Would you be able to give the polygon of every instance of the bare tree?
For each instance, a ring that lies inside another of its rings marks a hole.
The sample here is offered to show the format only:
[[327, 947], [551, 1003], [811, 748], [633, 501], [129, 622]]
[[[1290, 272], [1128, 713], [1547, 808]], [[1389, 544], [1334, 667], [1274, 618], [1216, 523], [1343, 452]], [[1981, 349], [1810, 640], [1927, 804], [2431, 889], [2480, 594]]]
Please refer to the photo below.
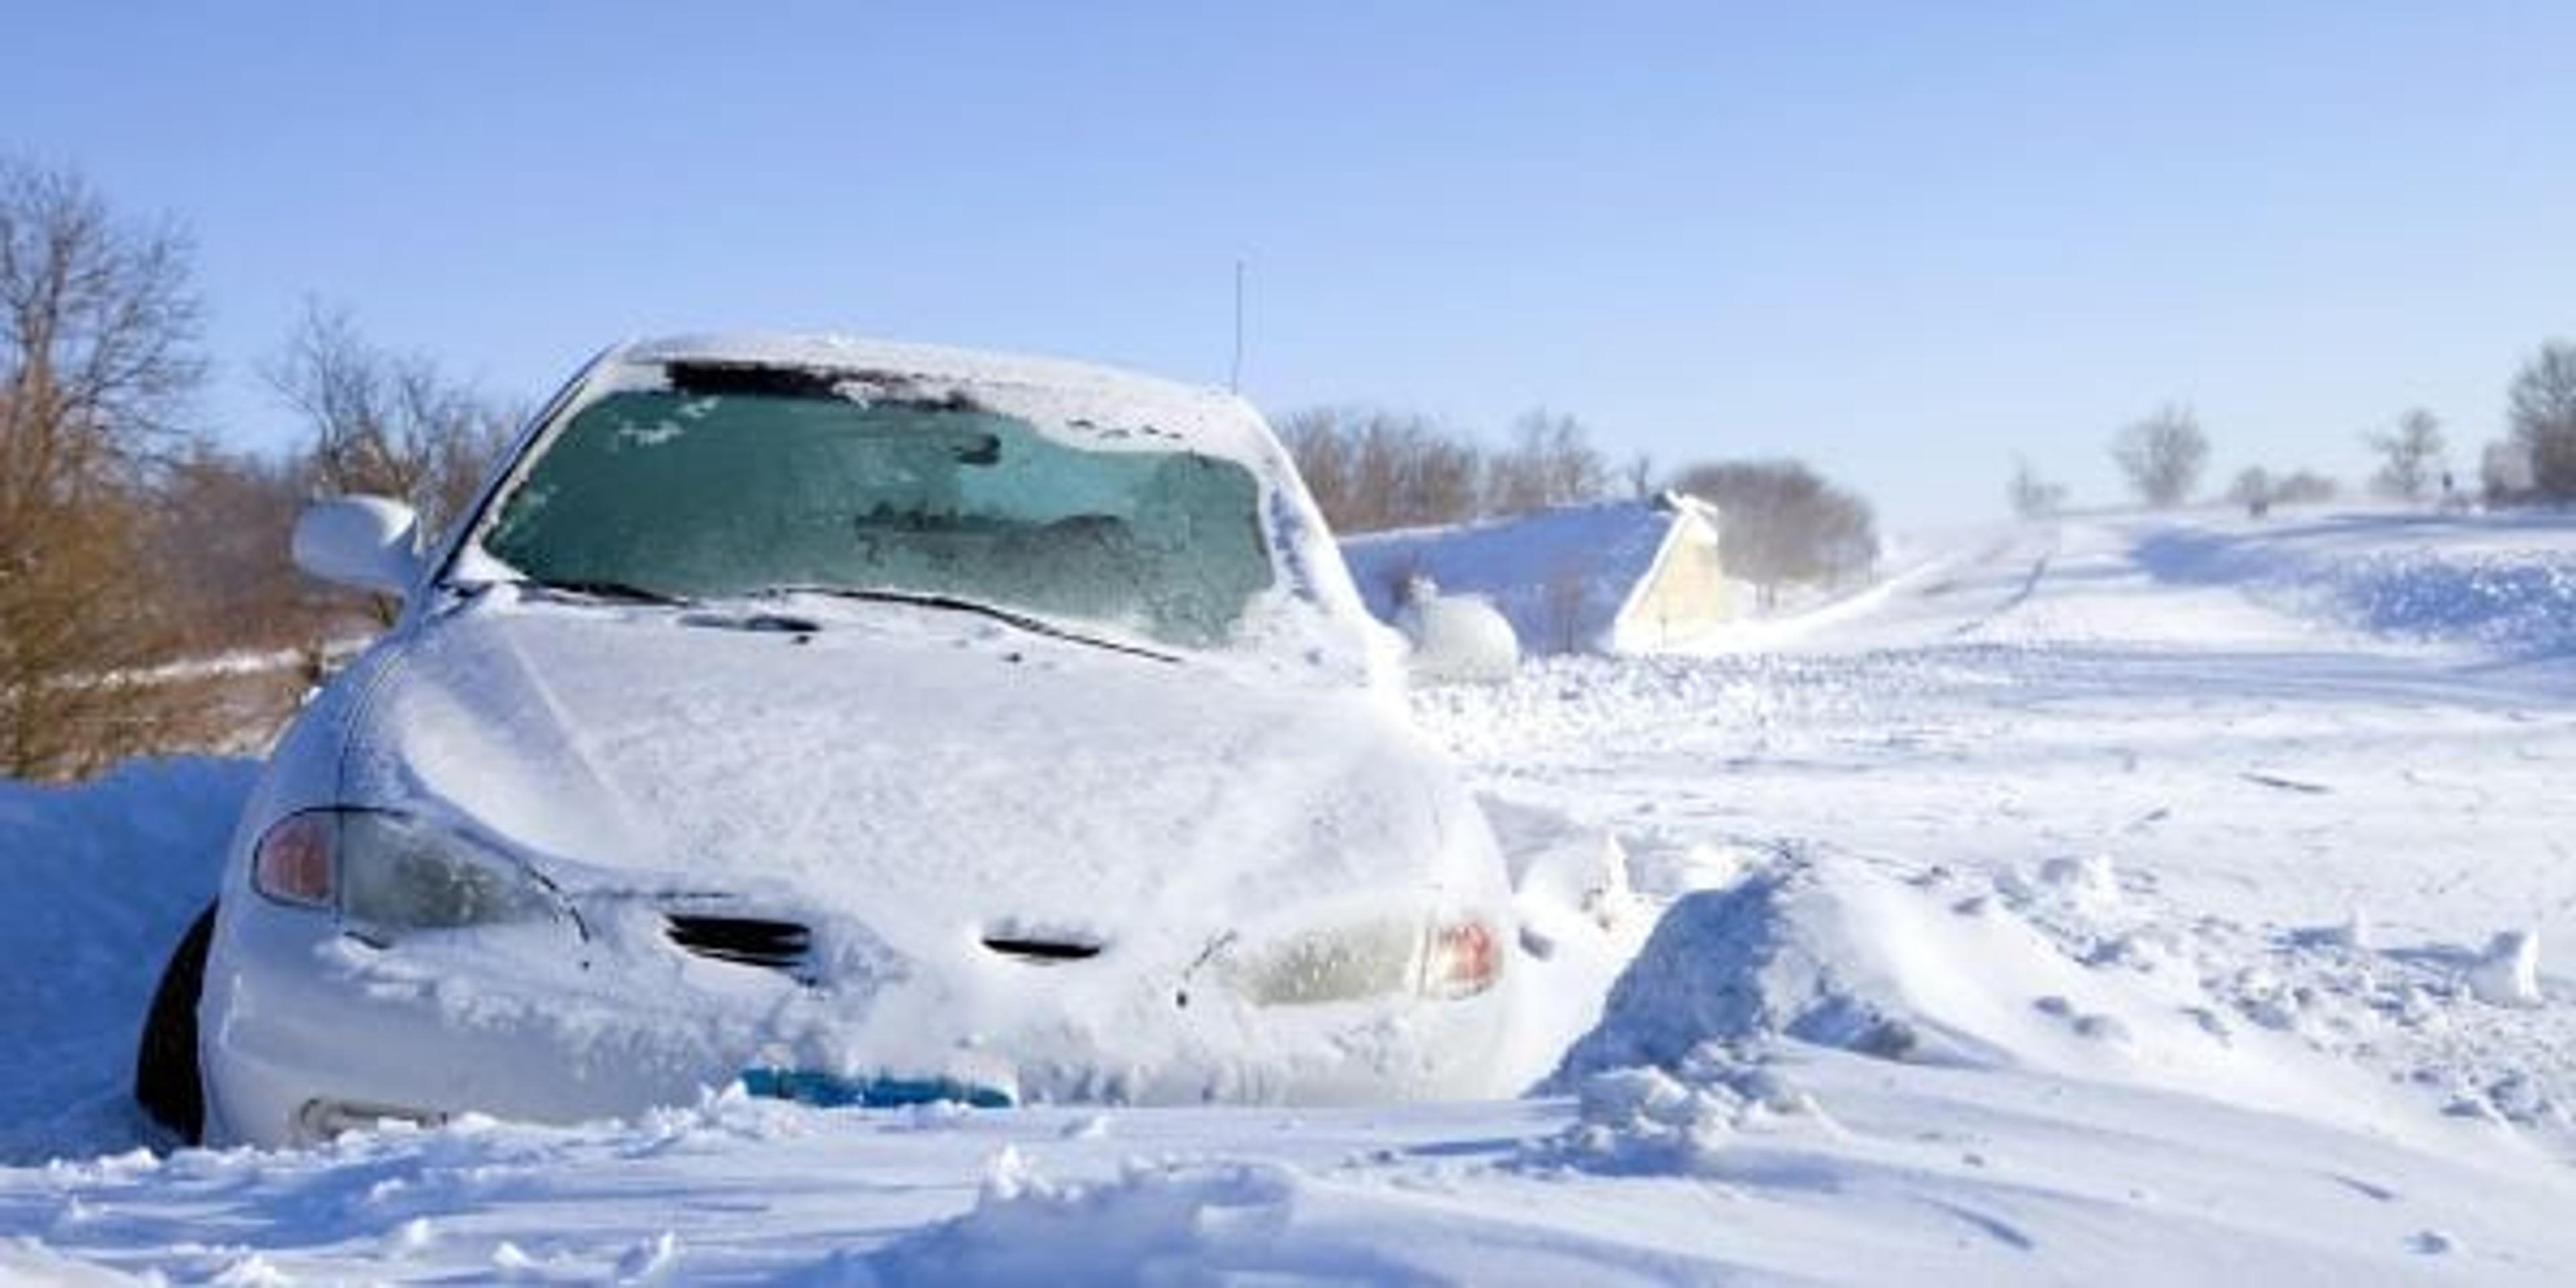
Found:
[[2025, 519], [2045, 518], [2056, 514], [2064, 508], [2067, 492], [2063, 485], [2044, 480], [2037, 475], [2026, 459], [2017, 458], [2015, 471], [2008, 486], [2008, 496], [2016, 515]]
[[2440, 473], [2446, 447], [2439, 419], [2425, 408], [2411, 408], [2400, 415], [2389, 429], [2364, 434], [2364, 443], [2381, 458], [2381, 466], [2372, 479], [2374, 489], [2389, 496], [2407, 500], [2420, 500]]
[[1344, 533], [1457, 522], [1476, 517], [1486, 466], [1481, 448], [1421, 416], [1360, 407], [1334, 407], [1300, 410], [1281, 421], [1281, 436], [1330, 527]]
[[1548, 651], [1573, 654], [1586, 646], [1585, 631], [1594, 577], [1590, 561], [1576, 556], [1567, 559], [1548, 571], [1540, 589], [1539, 613]]
[[1363, 460], [1386, 457], [1395, 481], [1387, 505], [1390, 522], [1396, 527], [1460, 522], [1475, 516], [1485, 454], [1477, 444], [1418, 417], [1396, 422], [1380, 421], [1363, 441]]
[[[1599, 499], [1611, 493], [1615, 483], [1610, 467], [1577, 418], [1540, 411], [1527, 414], [1515, 424], [1513, 447], [1497, 456], [1472, 439], [1423, 416], [1360, 406], [1302, 408], [1279, 421], [1280, 435], [1310, 493], [1334, 530], [1349, 533], [1448, 523]], [[1631, 487], [1642, 487], [1652, 468], [1641, 456], [1629, 468]]]
[[317, 489], [332, 494], [378, 494], [404, 500], [422, 513], [425, 531], [460, 516], [507, 439], [517, 413], [468, 384], [449, 377], [426, 355], [389, 351], [363, 338], [347, 311], [308, 301], [304, 317], [282, 351], [264, 370], [269, 386], [306, 421], [308, 457]]
[[2509, 417], [2513, 441], [2526, 453], [2532, 489], [2541, 497], [2552, 500], [2576, 499], [2576, 343], [2552, 340], [2524, 363], [2509, 388]]
[[1458, 522], [1474, 516], [1483, 458], [1478, 448], [1420, 416], [1373, 411], [1359, 423], [1353, 444], [1352, 501], [1357, 521], [1354, 531]]
[[2334, 500], [2340, 493], [2340, 487], [2334, 479], [2309, 470], [2299, 470], [2274, 478], [2272, 485], [2271, 498], [2277, 503], [2287, 505], [2316, 504]]
[[2259, 517], [2276, 505], [2317, 504], [2334, 500], [2341, 490], [2334, 479], [2313, 471], [2299, 470], [2277, 474], [2259, 465], [2241, 470], [2227, 489], [2226, 499]]
[[40, 778], [83, 774], [156, 743], [187, 716], [138, 673], [170, 658], [176, 636], [149, 551], [147, 494], [152, 472], [178, 438], [176, 419], [204, 375], [197, 349], [200, 309], [189, 279], [190, 243], [175, 227], [126, 223], [78, 175], [0, 159], [0, 773]]
[[1628, 459], [1620, 471], [1628, 494], [1632, 499], [1645, 500], [1652, 498], [1657, 492], [1653, 458], [1649, 453], [1640, 452]]
[[1604, 458], [1590, 443], [1587, 428], [1576, 418], [1541, 408], [1525, 413], [1514, 423], [1511, 448], [1490, 461], [1485, 506], [1487, 513], [1506, 515], [1599, 499], [1611, 491], [1611, 473]]
[[1871, 507], [1857, 496], [1823, 479], [1804, 463], [1793, 459], [1710, 463], [1687, 468], [1674, 479], [1676, 489], [1717, 505], [1720, 515], [1722, 557], [1729, 575], [1754, 583], [1765, 607], [1776, 603], [1779, 589], [1786, 584], [1838, 580], [1864, 572], [1876, 561], [1878, 546]]
[[2147, 506], [2162, 508], [2179, 505], [2190, 497], [2206, 464], [2210, 445], [2195, 416], [2185, 407], [2169, 404], [2148, 418], [2125, 427], [2113, 438], [2112, 455], [2132, 487]]
[[1350, 437], [1342, 428], [1349, 409], [1320, 406], [1296, 410], [1277, 421], [1278, 435], [1300, 478], [1328, 522], [1335, 530], [1354, 530], [1347, 524], [1348, 499], [1352, 490], [1352, 451]]
[[2487, 503], [2499, 505], [2516, 503], [2531, 494], [2533, 484], [2530, 452], [2519, 442], [2508, 439], [2488, 443], [2482, 450], [2480, 472], [2482, 493]]
[[199, 442], [163, 471], [153, 495], [152, 535], [155, 559], [167, 573], [167, 600], [180, 608], [190, 653], [209, 654], [248, 648], [273, 649], [312, 642], [325, 603], [308, 580], [296, 575], [287, 555], [292, 527], [305, 497], [304, 471], [294, 463], [227, 451]]
[[2226, 497], [2230, 502], [2243, 507], [2252, 515], [2259, 518], [2267, 513], [2275, 497], [2275, 486], [2270, 472], [2261, 466], [2251, 466], [2241, 471], [2229, 487]]

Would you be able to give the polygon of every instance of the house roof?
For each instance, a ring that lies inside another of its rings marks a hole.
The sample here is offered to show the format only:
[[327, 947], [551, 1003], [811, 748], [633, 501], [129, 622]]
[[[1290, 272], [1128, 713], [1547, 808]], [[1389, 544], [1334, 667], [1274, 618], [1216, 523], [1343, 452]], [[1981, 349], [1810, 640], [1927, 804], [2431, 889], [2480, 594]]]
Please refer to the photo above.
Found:
[[1715, 510], [1697, 499], [1669, 494], [1653, 498], [1568, 506], [1475, 523], [1354, 535], [1341, 540], [1343, 555], [1371, 612], [1389, 623], [1397, 617], [1400, 586], [1411, 574], [1427, 575], [1443, 593], [1480, 595], [1505, 614], [1529, 652], [1550, 652], [1599, 647], [1653, 573], [1678, 523], [1705, 522], [1715, 532]]

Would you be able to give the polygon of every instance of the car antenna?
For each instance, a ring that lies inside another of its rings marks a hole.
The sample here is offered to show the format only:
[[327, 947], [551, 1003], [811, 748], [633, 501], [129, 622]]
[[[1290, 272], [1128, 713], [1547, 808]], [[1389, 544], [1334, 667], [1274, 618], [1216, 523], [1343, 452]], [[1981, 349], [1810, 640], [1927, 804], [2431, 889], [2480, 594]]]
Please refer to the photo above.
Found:
[[1244, 319], [1245, 261], [1239, 256], [1234, 263], [1234, 279], [1233, 346], [1229, 380], [1229, 392], [1239, 395], [1244, 346]]

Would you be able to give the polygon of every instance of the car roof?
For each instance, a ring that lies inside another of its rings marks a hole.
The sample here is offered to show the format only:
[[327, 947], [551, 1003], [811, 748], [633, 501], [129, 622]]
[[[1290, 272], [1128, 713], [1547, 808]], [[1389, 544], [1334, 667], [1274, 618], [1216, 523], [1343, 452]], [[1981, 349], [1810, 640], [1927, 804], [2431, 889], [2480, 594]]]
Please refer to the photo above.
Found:
[[1141, 433], [1162, 443], [1271, 466], [1277, 450], [1256, 410], [1235, 394], [1107, 367], [1061, 359], [843, 336], [748, 332], [678, 336], [634, 341], [611, 351], [606, 365], [657, 383], [664, 368], [673, 363], [702, 363], [802, 370], [971, 390], [1000, 410], [1030, 418], [1048, 428], [1113, 436]]

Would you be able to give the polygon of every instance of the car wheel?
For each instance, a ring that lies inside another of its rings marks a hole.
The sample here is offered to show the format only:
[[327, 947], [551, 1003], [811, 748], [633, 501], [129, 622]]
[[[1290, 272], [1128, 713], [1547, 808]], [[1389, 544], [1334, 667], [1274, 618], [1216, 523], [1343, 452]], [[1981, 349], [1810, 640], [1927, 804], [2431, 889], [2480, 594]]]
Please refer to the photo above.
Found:
[[133, 1089], [135, 1099], [147, 1115], [191, 1146], [202, 1142], [204, 1127], [204, 1096], [198, 1061], [197, 1011], [214, 928], [216, 906], [210, 903], [191, 925], [171, 955], [151, 1001], [137, 1054]]

